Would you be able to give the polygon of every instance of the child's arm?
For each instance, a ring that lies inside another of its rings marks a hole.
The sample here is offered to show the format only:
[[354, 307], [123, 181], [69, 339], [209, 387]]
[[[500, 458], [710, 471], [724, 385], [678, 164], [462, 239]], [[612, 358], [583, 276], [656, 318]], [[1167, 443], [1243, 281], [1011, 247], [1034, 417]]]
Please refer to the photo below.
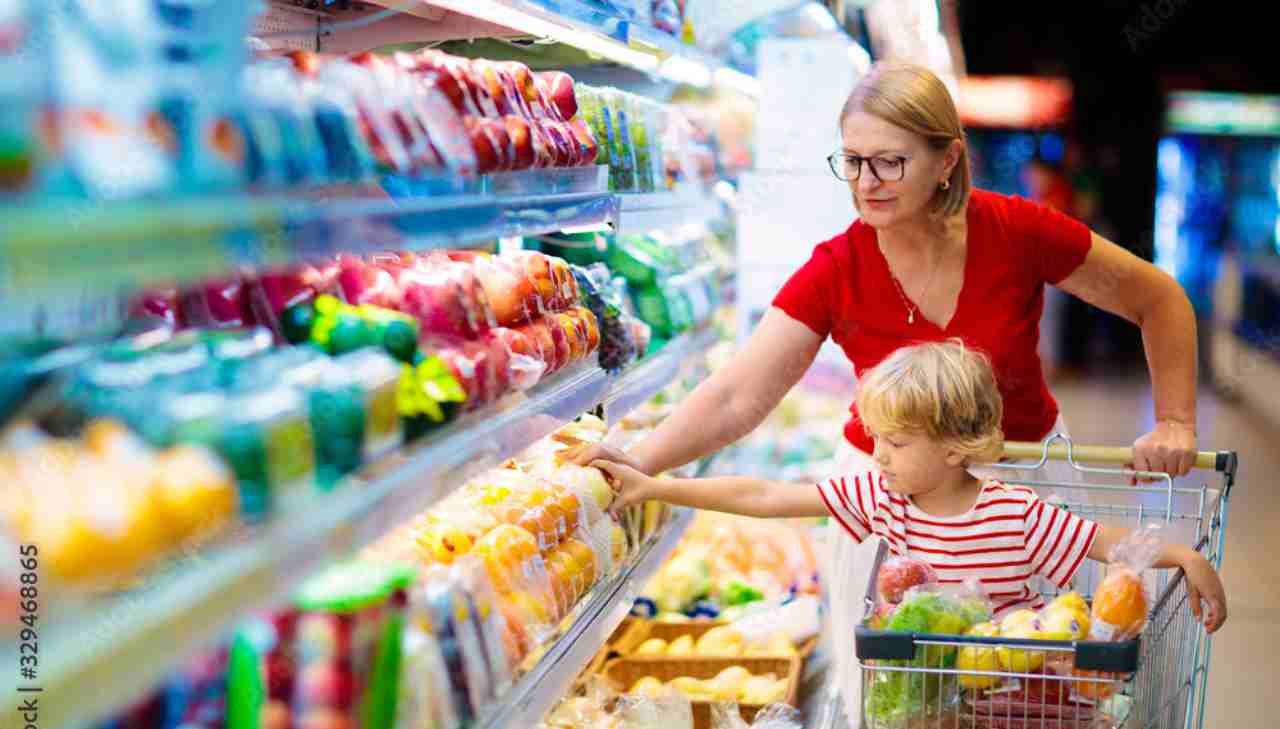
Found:
[[[1227, 618], [1227, 612], [1225, 591], [1218, 574], [1207, 560], [1197, 551], [1181, 544], [1165, 543], [1154, 566], [1160, 568], [1180, 568], [1185, 572], [1188, 582], [1188, 599], [1193, 613], [1197, 619], [1202, 621], [1210, 634], [1220, 628]], [[1107, 562], [1110, 549], [1130, 534], [1130, 530], [1100, 525], [1088, 556], [1095, 561]], [[1208, 603], [1208, 614], [1202, 612], [1201, 599]]]
[[791, 517], [824, 516], [828, 513], [817, 488], [739, 476], [697, 479], [661, 479], [652, 477], [623, 464], [595, 460], [591, 465], [609, 473], [616, 494], [612, 509], [619, 510], [631, 504], [648, 500], [654, 500], [701, 509], [757, 517]]

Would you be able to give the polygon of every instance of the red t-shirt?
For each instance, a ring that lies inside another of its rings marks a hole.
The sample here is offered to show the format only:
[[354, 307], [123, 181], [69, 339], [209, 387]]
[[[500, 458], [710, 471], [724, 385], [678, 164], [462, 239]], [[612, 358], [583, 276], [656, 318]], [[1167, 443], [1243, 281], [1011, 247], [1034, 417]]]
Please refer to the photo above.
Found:
[[[831, 336], [850, 358], [859, 377], [901, 346], [956, 337], [990, 356], [1004, 402], [1003, 432], [1009, 440], [1040, 440], [1050, 432], [1059, 409], [1045, 382], [1037, 349], [1045, 283], [1057, 284], [1083, 263], [1092, 242], [1087, 226], [1048, 207], [1020, 198], [974, 189], [967, 206], [967, 245], [964, 280], [952, 320], [944, 330], [920, 314], [912, 324], [877, 242], [874, 228], [858, 220], [845, 232], [817, 246], [808, 262], [792, 275], [772, 304], [823, 337]], [[874, 448], [853, 404], [844, 435], [856, 447], [870, 454]]]

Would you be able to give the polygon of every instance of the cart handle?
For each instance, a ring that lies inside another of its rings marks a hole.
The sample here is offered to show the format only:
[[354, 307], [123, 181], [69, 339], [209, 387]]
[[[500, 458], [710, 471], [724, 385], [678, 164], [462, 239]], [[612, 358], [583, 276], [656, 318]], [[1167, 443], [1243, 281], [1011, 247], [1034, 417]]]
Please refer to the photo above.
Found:
[[[1087, 463], [1117, 465], [1122, 466], [1133, 464], [1133, 449], [1129, 447], [1119, 447], [1071, 444], [1070, 449], [1070, 460], [1077, 463]], [[1004, 456], [1016, 459], [1035, 459], [1046, 458], [1056, 460], [1069, 460], [1067, 444], [1055, 443], [1049, 445], [1039, 442], [1029, 442], [1009, 441], [1004, 444]], [[1234, 472], [1237, 457], [1235, 451], [1201, 451], [1196, 454], [1194, 467], [1198, 469], [1212, 470], [1225, 473], [1229, 471]]]

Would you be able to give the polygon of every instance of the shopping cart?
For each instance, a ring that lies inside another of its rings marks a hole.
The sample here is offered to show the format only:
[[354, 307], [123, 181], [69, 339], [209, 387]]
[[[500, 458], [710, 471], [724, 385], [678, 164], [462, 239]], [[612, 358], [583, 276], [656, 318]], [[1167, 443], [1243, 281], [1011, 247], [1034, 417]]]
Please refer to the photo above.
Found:
[[[862, 673], [862, 727], [870, 729], [991, 729], [1115, 727], [1171, 729], [1201, 727], [1212, 640], [1190, 611], [1185, 577], [1181, 570], [1155, 570], [1146, 577], [1153, 600], [1144, 632], [1138, 638], [1125, 642], [1045, 641], [880, 631], [861, 626], [856, 631], [856, 654]], [[1006, 482], [1033, 486], [1054, 505], [1100, 523], [1134, 528], [1157, 521], [1167, 535], [1195, 546], [1217, 569], [1221, 563], [1229, 497], [1239, 461], [1234, 452], [1198, 453], [1196, 471], [1214, 471], [1222, 477], [1220, 486], [1179, 487], [1165, 474], [1136, 473], [1158, 481], [1151, 485], [1129, 486], [1133, 472], [1114, 467], [1087, 466], [1083, 463], [1130, 464], [1130, 449], [1078, 446], [1058, 434], [1042, 443], [1010, 444], [1005, 453], [1016, 458], [1039, 458], [1038, 463], [1006, 466], [1010, 468], [1039, 468], [1052, 458], [1065, 459], [1082, 479], [1077, 483], [1010, 479]], [[1107, 567], [1087, 560], [1072, 585], [1088, 600]], [[888, 548], [882, 543], [867, 591], [867, 618], [876, 610], [876, 577]], [[994, 661], [1002, 650], [1008, 661]]]

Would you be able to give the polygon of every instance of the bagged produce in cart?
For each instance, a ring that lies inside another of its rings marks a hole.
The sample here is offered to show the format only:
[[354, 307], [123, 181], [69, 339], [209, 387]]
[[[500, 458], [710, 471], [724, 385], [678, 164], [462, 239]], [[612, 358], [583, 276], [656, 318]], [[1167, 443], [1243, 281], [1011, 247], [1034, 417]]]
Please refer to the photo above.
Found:
[[923, 586], [927, 588], [937, 584], [937, 574], [928, 563], [902, 556], [890, 556], [881, 566], [877, 576], [877, 592], [883, 604], [896, 605], [901, 602], [907, 591], [914, 587]]
[[1149, 600], [1142, 574], [1154, 565], [1163, 546], [1162, 532], [1159, 525], [1151, 524], [1134, 531], [1112, 548], [1109, 554], [1106, 575], [1094, 591], [1089, 638], [1094, 640], [1113, 641], [1129, 640], [1139, 635], [1147, 622]]

